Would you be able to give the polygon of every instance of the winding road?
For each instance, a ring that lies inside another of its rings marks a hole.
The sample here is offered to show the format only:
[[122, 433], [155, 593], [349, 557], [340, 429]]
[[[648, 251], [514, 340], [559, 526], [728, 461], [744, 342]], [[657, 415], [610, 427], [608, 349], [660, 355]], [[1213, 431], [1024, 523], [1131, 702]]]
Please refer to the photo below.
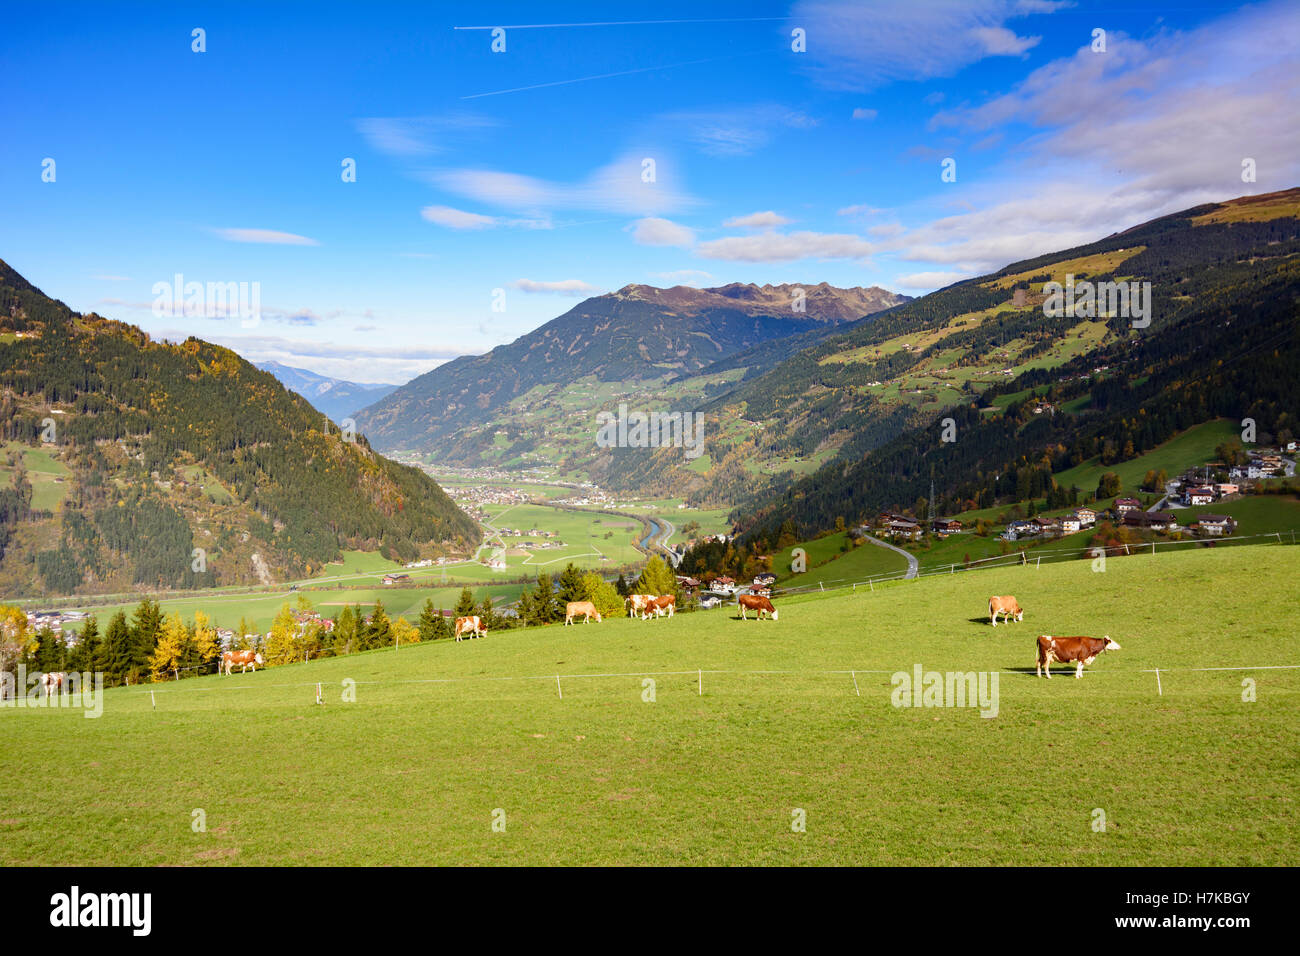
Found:
[[908, 566], [904, 579], [910, 579], [918, 577], [919, 567], [919, 563], [917, 558], [906, 550], [870, 535], [865, 535], [866, 539], [876, 545], [894, 551], [901, 555], [907, 560]]

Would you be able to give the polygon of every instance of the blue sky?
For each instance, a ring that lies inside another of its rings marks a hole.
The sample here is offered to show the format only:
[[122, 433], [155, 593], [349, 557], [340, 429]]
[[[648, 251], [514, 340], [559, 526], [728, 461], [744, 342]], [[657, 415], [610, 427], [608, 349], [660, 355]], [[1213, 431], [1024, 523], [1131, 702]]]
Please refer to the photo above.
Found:
[[[253, 361], [272, 359], [353, 380], [400, 382], [453, 356], [510, 341], [592, 295], [631, 283], [713, 285], [736, 281], [877, 285], [915, 295], [1027, 256], [1072, 245], [1196, 203], [1295, 186], [1300, 180], [1300, 4], [1190, 4], [1170, 8], [1032, 0], [888, 2], [577, 4], [30, 4], [8, 10], [0, 50], [5, 132], [0, 139], [0, 258], [71, 307], [137, 323], [155, 335], [197, 336], [232, 346]], [[179, 273], [189, 282], [259, 282], [261, 315], [255, 326], [224, 314], [154, 315], [154, 287]], [[493, 25], [505, 27], [505, 52], [493, 53], [490, 29]], [[1255, 159], [1257, 182], [1241, 182], [1242, 159]], [[941, 161], [956, 159], [956, 182], [941, 181]], [[1092, 50], [1094, 28], [1106, 30], [1106, 52]], [[192, 51], [194, 28], [205, 30], [206, 52]], [[356, 160], [356, 182], [340, 176], [346, 158]], [[792, 50], [794, 29], [804, 30], [806, 53]], [[45, 159], [54, 159], [54, 182], [41, 180]], [[496, 289], [504, 290], [505, 311], [491, 309]], [[642, 181], [645, 160], [654, 160], [654, 182]]]

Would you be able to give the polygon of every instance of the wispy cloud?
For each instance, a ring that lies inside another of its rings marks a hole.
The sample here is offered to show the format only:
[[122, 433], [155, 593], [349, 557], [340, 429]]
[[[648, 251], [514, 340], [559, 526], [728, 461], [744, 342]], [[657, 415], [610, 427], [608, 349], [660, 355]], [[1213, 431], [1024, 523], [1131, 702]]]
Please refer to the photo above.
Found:
[[465, 112], [438, 116], [386, 117], [361, 118], [355, 121], [356, 127], [371, 147], [380, 152], [400, 158], [417, 158], [433, 155], [461, 142], [471, 134], [500, 125], [498, 121], [488, 116]]
[[297, 234], [273, 230], [250, 228], [225, 228], [213, 230], [221, 238], [231, 242], [310, 246], [320, 245], [317, 240]]
[[1039, 42], [1037, 37], [1020, 37], [1004, 23], [1025, 15], [1052, 13], [1063, 5], [1031, 0], [913, 0], [891, 3], [862, 3], [855, 0], [801, 0], [791, 11], [791, 21], [805, 26], [809, 39], [806, 70], [824, 87], [845, 90], [871, 90], [893, 81], [953, 76], [967, 66], [990, 56], [1019, 55]]
[[874, 120], [878, 115], [877, 109], [859, 107], [852, 110], [852, 119], [856, 120], [865, 121]]
[[554, 294], [577, 297], [597, 294], [601, 291], [596, 287], [584, 281], [577, 279], [572, 279], [552, 281], [540, 281], [523, 278], [512, 281], [509, 285], [526, 293], [545, 294]]
[[760, 263], [788, 262], [803, 259], [849, 259], [864, 260], [874, 253], [875, 247], [859, 236], [848, 234], [832, 234], [804, 231], [792, 233], [765, 232], [754, 235], [726, 237], [702, 243], [696, 247], [696, 254], [704, 258]]
[[724, 221], [723, 226], [730, 228], [774, 228], [789, 224], [793, 221], [769, 210], [731, 218]]
[[[553, 209], [582, 209], [643, 216], [660, 215], [697, 205], [700, 201], [683, 191], [670, 156], [661, 151], [648, 150], [643, 152], [628, 152], [576, 183], [562, 183], [517, 173], [477, 168], [444, 169], [428, 173], [427, 178], [434, 184], [450, 192], [500, 208], [538, 217]], [[654, 175], [648, 179], [646, 173], [652, 168]]]
[[775, 104], [759, 104], [748, 106], [711, 110], [675, 112], [660, 117], [660, 121], [683, 131], [686, 139], [707, 155], [718, 157], [748, 156], [768, 143], [781, 131], [810, 129], [818, 124], [816, 120], [800, 110]]
[[421, 215], [425, 220], [448, 228], [462, 230], [477, 230], [500, 227], [534, 229], [551, 229], [553, 224], [547, 219], [510, 219], [479, 214], [444, 206], [428, 206], [421, 210]]
[[638, 220], [630, 226], [634, 241], [641, 245], [687, 247], [694, 243], [696, 237], [692, 229], [666, 219], [650, 217]]

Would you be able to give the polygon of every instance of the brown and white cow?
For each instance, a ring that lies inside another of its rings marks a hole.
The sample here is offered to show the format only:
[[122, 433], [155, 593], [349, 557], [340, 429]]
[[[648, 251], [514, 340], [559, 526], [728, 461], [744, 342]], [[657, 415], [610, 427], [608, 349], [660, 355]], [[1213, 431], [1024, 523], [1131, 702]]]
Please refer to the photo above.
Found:
[[589, 623], [593, 615], [599, 624], [603, 619], [592, 601], [582, 601], [580, 602], [566, 602], [566, 611], [565, 625], [571, 624], [574, 617], [584, 615], [584, 623]]
[[642, 614], [643, 620], [649, 618], [652, 613], [656, 617], [666, 615], [671, 618], [675, 612], [675, 594], [652, 597], [643, 610]]
[[779, 613], [770, 600], [766, 596], [754, 594], [742, 594], [737, 597], [742, 620], [746, 620], [746, 609], [755, 610], [757, 614], [757, 619], [761, 620], [764, 613], [768, 614], [773, 621], [777, 621]]
[[480, 617], [475, 615], [456, 618], [455, 627], [455, 640], [459, 643], [463, 638], [467, 633], [472, 637], [486, 636], [487, 630]]
[[630, 594], [627, 599], [629, 606], [630, 616], [635, 616], [639, 611], [644, 619], [646, 607], [657, 598], [651, 594]]
[[46, 698], [48, 698], [57, 692], [61, 694], [66, 678], [66, 674], [62, 672], [44, 673], [41, 678], [41, 683], [44, 690]]
[[1081, 678], [1084, 666], [1089, 665], [1104, 651], [1121, 649], [1119, 644], [1107, 636], [1101, 639], [1084, 636], [1059, 637], [1048, 635], [1040, 635], [1037, 639], [1037, 677], [1045, 674], [1050, 679], [1050, 666], [1051, 662], [1076, 663], [1076, 678]]
[[988, 607], [992, 626], [996, 627], [998, 614], [1002, 614], [1005, 622], [1012, 620], [1019, 622], [1023, 620], [1024, 611], [1018, 604], [1014, 596], [1007, 595], [1005, 596], [992, 596], [989, 600]]
[[262, 654], [254, 650], [240, 650], [236, 651], [226, 651], [221, 654], [221, 670], [224, 675], [231, 675], [233, 666], [240, 665], [242, 674], [251, 666], [255, 673], [257, 666], [264, 666], [265, 662]]

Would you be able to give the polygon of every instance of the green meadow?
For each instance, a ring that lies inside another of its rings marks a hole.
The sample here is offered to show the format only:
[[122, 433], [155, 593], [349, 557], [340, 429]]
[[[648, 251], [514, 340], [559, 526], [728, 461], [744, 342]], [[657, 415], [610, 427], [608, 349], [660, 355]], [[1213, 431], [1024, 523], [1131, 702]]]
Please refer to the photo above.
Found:
[[[1300, 633], [1294, 625], [1300, 548], [1274, 544], [1111, 559], [1099, 574], [1088, 561], [943, 575], [856, 592], [778, 599], [779, 621], [741, 622], [731, 607], [646, 622], [626, 619], [495, 633], [479, 640], [406, 646], [238, 675], [108, 690], [98, 720], [75, 711], [0, 708], [0, 753], [28, 769], [0, 779], [0, 865], [561, 864], [1290, 865], [1300, 851], [1300, 750]], [[924, 670], [997, 674], [997, 716], [969, 707], [894, 707], [893, 674]], [[1101, 655], [1078, 681], [1060, 664], [1052, 681], [1034, 676], [1034, 641], [1037, 633], [1111, 635], [1123, 649]], [[1026, 609], [1025, 623], [989, 628], [986, 597], [1009, 593]]]

